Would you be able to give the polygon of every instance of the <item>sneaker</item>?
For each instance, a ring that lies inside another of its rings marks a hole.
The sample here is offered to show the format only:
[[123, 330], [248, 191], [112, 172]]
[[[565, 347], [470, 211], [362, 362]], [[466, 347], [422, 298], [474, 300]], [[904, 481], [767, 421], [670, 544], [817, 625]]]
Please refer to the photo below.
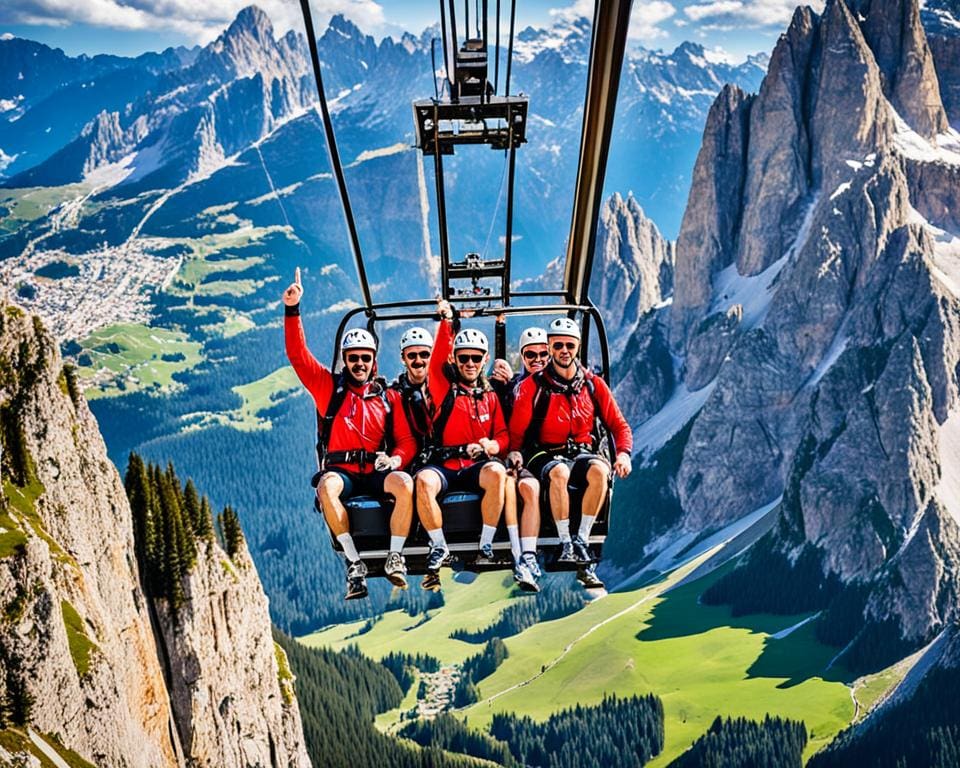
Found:
[[594, 563], [578, 569], [576, 575], [577, 580], [587, 589], [601, 589], [605, 587], [604, 583], [596, 574], [596, 564]]
[[368, 596], [367, 582], [366, 584], [367, 567], [361, 560], [349, 563], [346, 576], [347, 588], [345, 600], [350, 600], [364, 598]]
[[590, 551], [588, 546], [584, 539], [578, 535], [572, 539], [572, 544], [576, 559], [576, 562], [580, 564], [589, 564], [595, 562], [595, 559]]
[[498, 561], [491, 543], [481, 544], [479, 548], [479, 553], [475, 561], [475, 565], [495, 565]]
[[427, 557], [426, 564], [426, 570], [438, 573], [440, 568], [444, 565], [448, 563], [448, 559], [450, 554], [449, 549], [444, 545], [436, 545], [431, 543]]
[[539, 592], [539, 587], [535, 578], [525, 558], [522, 555], [514, 570], [514, 580], [521, 590], [529, 592]]
[[562, 550], [556, 562], [563, 563], [573, 563], [577, 562], [577, 558], [575, 554], [572, 541], [569, 540], [561, 542]]
[[521, 561], [524, 562], [536, 579], [540, 579], [542, 576], [542, 572], [540, 568], [536, 553], [528, 551], [521, 554]]
[[421, 588], [426, 591], [437, 592], [441, 590], [441, 583], [439, 573], [438, 571], [427, 571], [421, 581]]
[[407, 572], [406, 566], [402, 554], [392, 550], [388, 554], [384, 564], [384, 573], [387, 579], [395, 586], [403, 590], [407, 590], [408, 586], [405, 576]]

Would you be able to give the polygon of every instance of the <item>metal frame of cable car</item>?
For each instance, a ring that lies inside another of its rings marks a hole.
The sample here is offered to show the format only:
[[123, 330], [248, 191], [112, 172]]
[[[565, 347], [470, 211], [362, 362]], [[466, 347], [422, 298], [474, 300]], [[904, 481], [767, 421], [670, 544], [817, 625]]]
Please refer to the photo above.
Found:
[[[527, 98], [509, 96], [516, 0], [511, 1], [505, 96], [497, 96], [499, 81], [500, 5], [497, 1], [495, 76], [492, 87], [487, 78], [488, 0], [482, 0], [483, 28], [474, 39], [465, 34], [463, 49], [456, 52], [457, 32], [454, 0], [448, 0], [449, 27], [444, 0], [440, 0], [449, 101], [437, 98], [415, 102], [414, 113], [418, 147], [425, 156], [434, 156], [441, 257], [442, 296], [458, 304], [482, 301], [487, 305], [473, 308], [477, 317], [558, 314], [581, 318], [583, 333], [581, 358], [586, 363], [592, 322], [600, 345], [603, 377], [610, 376], [607, 340], [602, 317], [588, 296], [601, 198], [632, 0], [596, 0], [581, 141], [563, 291], [510, 291], [513, 197], [516, 148], [526, 141]], [[443, 154], [453, 154], [456, 145], [487, 145], [507, 152], [509, 165], [504, 258], [484, 261], [469, 257], [458, 263], [450, 260], [443, 181]], [[364, 304], [346, 313], [337, 329], [333, 368], [339, 367], [339, 343], [350, 321], [363, 313], [368, 329], [376, 335], [376, 322], [435, 318], [432, 299], [373, 303], [359, 240], [322, 83], [321, 68], [308, 0], [300, 0], [319, 98], [319, 104], [333, 174], [337, 184]], [[351, 507], [351, 524], [361, 555], [374, 575], [381, 572], [386, 550], [373, 544], [383, 536], [389, 504], [360, 499]], [[415, 531], [405, 551], [410, 574], [423, 573], [426, 539]], [[475, 289], [481, 279], [500, 277], [500, 295], [455, 290], [451, 280], [470, 280]], [[590, 543], [597, 552], [606, 537], [612, 485]], [[541, 515], [540, 547], [556, 549], [560, 539], [551, 534], [552, 519], [545, 507]], [[453, 552], [477, 552], [476, 536], [462, 542], [455, 531], [447, 537]], [[377, 529], [368, 547], [363, 545], [363, 527], [368, 524]], [[495, 354], [505, 356], [505, 334], [495, 338]], [[502, 530], [495, 540], [495, 549], [509, 548]], [[571, 520], [574, 525], [579, 516], [579, 505], [571, 498]], [[476, 505], [476, 501], [449, 500], [449, 493], [443, 504]], [[547, 570], [567, 570], [550, 562], [548, 551]], [[469, 31], [469, 0], [465, 4], [466, 27]], [[535, 303], [556, 298], [556, 303]], [[318, 436], [322, 417], [318, 412]], [[340, 545], [331, 537], [335, 550]]]

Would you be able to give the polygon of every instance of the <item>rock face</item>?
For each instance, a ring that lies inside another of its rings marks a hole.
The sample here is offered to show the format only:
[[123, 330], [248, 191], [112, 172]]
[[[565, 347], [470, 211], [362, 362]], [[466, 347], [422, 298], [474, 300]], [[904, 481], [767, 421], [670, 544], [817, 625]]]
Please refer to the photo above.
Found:
[[[960, 136], [949, 130], [940, 92], [953, 85], [936, 71], [915, 0], [828, 0], [822, 15], [801, 7], [775, 49], [765, 81], [754, 98], [727, 87], [711, 110], [678, 243], [675, 292], [667, 320], [670, 348], [682, 359], [681, 382], [690, 392], [712, 386], [702, 408], [695, 414], [675, 482], [685, 531], [715, 530], [783, 495], [773, 548], [790, 564], [803, 552], [815, 552], [823, 577], [848, 596], [856, 584], [864, 624], [893, 633], [912, 647], [927, 640], [957, 616], [960, 599], [960, 500], [952, 480], [960, 470], [960, 453], [954, 447], [960, 356], [960, 217]], [[659, 375], [633, 382], [634, 389], [663, 381]], [[659, 351], [632, 367], [649, 371]]]
[[941, 97], [949, 122], [955, 126], [960, 125], [960, 3], [956, 0], [928, 0], [921, 11], [921, 16], [940, 84]]
[[232, 563], [217, 545], [210, 544], [189, 582], [190, 599], [175, 623], [163, 601], [149, 601], [140, 586], [129, 503], [86, 402], [62, 370], [57, 346], [36, 319], [7, 304], [0, 306], [0, 415], [4, 448], [0, 508], [0, 603], [5, 609], [0, 631], [0, 655], [6, 675], [0, 677], [0, 701], [33, 700], [23, 717], [37, 733], [57, 735], [62, 743], [96, 765], [153, 767], [202, 764], [211, 766], [308, 765], [296, 702], [279, 682], [265, 598], [245, 549]]
[[605, 204], [601, 210], [594, 267], [591, 279], [590, 294], [597, 306], [602, 308], [607, 331], [613, 342], [614, 354], [622, 349], [641, 316], [663, 301], [673, 291], [674, 244], [665, 239], [632, 196], [625, 200], [618, 194], [614, 194]]

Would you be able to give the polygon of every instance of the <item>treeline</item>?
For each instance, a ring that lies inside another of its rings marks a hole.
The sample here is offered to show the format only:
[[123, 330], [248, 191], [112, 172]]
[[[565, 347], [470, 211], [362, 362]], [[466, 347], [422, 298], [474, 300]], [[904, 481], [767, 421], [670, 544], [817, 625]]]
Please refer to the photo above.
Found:
[[400, 731], [401, 735], [421, 745], [463, 754], [490, 761], [509, 768], [514, 768], [520, 765], [513, 756], [508, 745], [491, 737], [487, 734], [469, 729], [465, 723], [445, 712], [432, 719], [418, 719], [409, 723]]
[[960, 669], [936, 667], [927, 673], [910, 699], [892, 705], [885, 711], [871, 717], [864, 726], [854, 726], [842, 732], [827, 748], [813, 756], [808, 765], [812, 768], [837, 768], [849, 766], [870, 766], [874, 768], [954, 768], [960, 764], [960, 698], [955, 694], [960, 688]]
[[805, 725], [801, 722], [767, 715], [761, 723], [744, 718], [726, 719], [716, 718], [708, 731], [695, 742], [690, 749], [670, 764], [670, 768], [799, 768], [803, 765], [802, 754], [808, 739]]
[[490, 727], [491, 736], [506, 743], [517, 761], [532, 768], [576, 768], [587, 765], [639, 768], [662, 751], [664, 742], [664, 716], [661, 699], [651, 694], [626, 698], [605, 697], [599, 706], [591, 707], [577, 706], [552, 715], [545, 723], [538, 723], [528, 716], [518, 717], [513, 714], [495, 714]]
[[379, 661], [394, 675], [404, 694], [411, 688], [415, 676], [410, 669], [416, 669], [422, 672], [435, 673], [440, 669], [440, 661], [432, 656], [420, 653], [413, 655], [400, 652], [390, 652]]
[[565, 575], [548, 574], [543, 581], [541, 591], [532, 598], [516, 600], [502, 612], [495, 622], [480, 630], [470, 631], [460, 628], [451, 633], [451, 638], [473, 643], [482, 643], [494, 638], [504, 638], [516, 635], [540, 622], [564, 617], [581, 609], [587, 602], [582, 589]]
[[461, 676], [454, 690], [453, 703], [456, 708], [467, 706], [479, 700], [479, 695], [476, 685], [479, 681], [492, 674], [508, 656], [508, 651], [503, 641], [495, 637], [488, 641], [481, 652], [466, 659], [461, 666]]
[[[215, 538], [212, 510], [208, 498], [200, 495], [191, 479], [182, 484], [170, 462], [164, 470], [154, 463], [147, 464], [135, 453], [130, 454], [124, 482], [132, 513], [135, 549], [145, 590], [149, 595], [167, 599], [174, 610], [180, 609], [185, 601], [184, 580], [197, 561], [199, 547]], [[232, 508], [226, 507], [218, 517], [218, 528], [225, 551], [231, 557], [235, 556], [243, 542], [243, 535], [238, 517]]]
[[376, 765], [388, 765], [392, 768], [468, 768], [477, 765], [473, 759], [446, 754], [437, 748], [416, 749], [379, 732], [373, 722], [376, 714], [400, 705], [403, 694], [394, 676], [382, 665], [352, 652], [338, 653], [328, 649], [308, 648], [275, 629], [274, 638], [286, 652], [295, 680], [295, 690], [299, 702], [307, 750], [314, 765], [328, 768]]

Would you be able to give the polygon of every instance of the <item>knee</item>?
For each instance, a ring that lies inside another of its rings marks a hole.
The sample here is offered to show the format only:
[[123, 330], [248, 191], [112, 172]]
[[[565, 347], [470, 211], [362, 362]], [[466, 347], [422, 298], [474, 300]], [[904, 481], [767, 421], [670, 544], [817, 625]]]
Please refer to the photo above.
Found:
[[414, 488], [414, 483], [412, 478], [406, 472], [394, 471], [387, 476], [384, 487], [387, 492], [395, 496], [399, 495], [397, 494], [408, 496], [412, 495]]
[[529, 478], [525, 478], [519, 482], [518, 486], [519, 494], [527, 506], [537, 499], [539, 495], [539, 484], [535, 479]]
[[480, 484], [484, 487], [504, 487], [506, 482], [506, 471], [504, 465], [497, 463], [489, 463], [481, 470], [480, 477]]
[[416, 476], [415, 485], [418, 497], [431, 498], [435, 498], [440, 491], [441, 485], [439, 476], [434, 471], [426, 470], [421, 472]]
[[606, 463], [596, 461], [592, 461], [588, 467], [586, 475], [588, 484], [599, 484], [604, 485], [608, 482], [610, 470]]
[[569, 480], [570, 474], [569, 469], [565, 464], [559, 463], [550, 470], [548, 477], [552, 483], [566, 485]]
[[334, 499], [338, 499], [344, 487], [343, 480], [339, 475], [332, 474], [322, 476], [317, 487], [317, 494], [322, 504], [327, 504]]

